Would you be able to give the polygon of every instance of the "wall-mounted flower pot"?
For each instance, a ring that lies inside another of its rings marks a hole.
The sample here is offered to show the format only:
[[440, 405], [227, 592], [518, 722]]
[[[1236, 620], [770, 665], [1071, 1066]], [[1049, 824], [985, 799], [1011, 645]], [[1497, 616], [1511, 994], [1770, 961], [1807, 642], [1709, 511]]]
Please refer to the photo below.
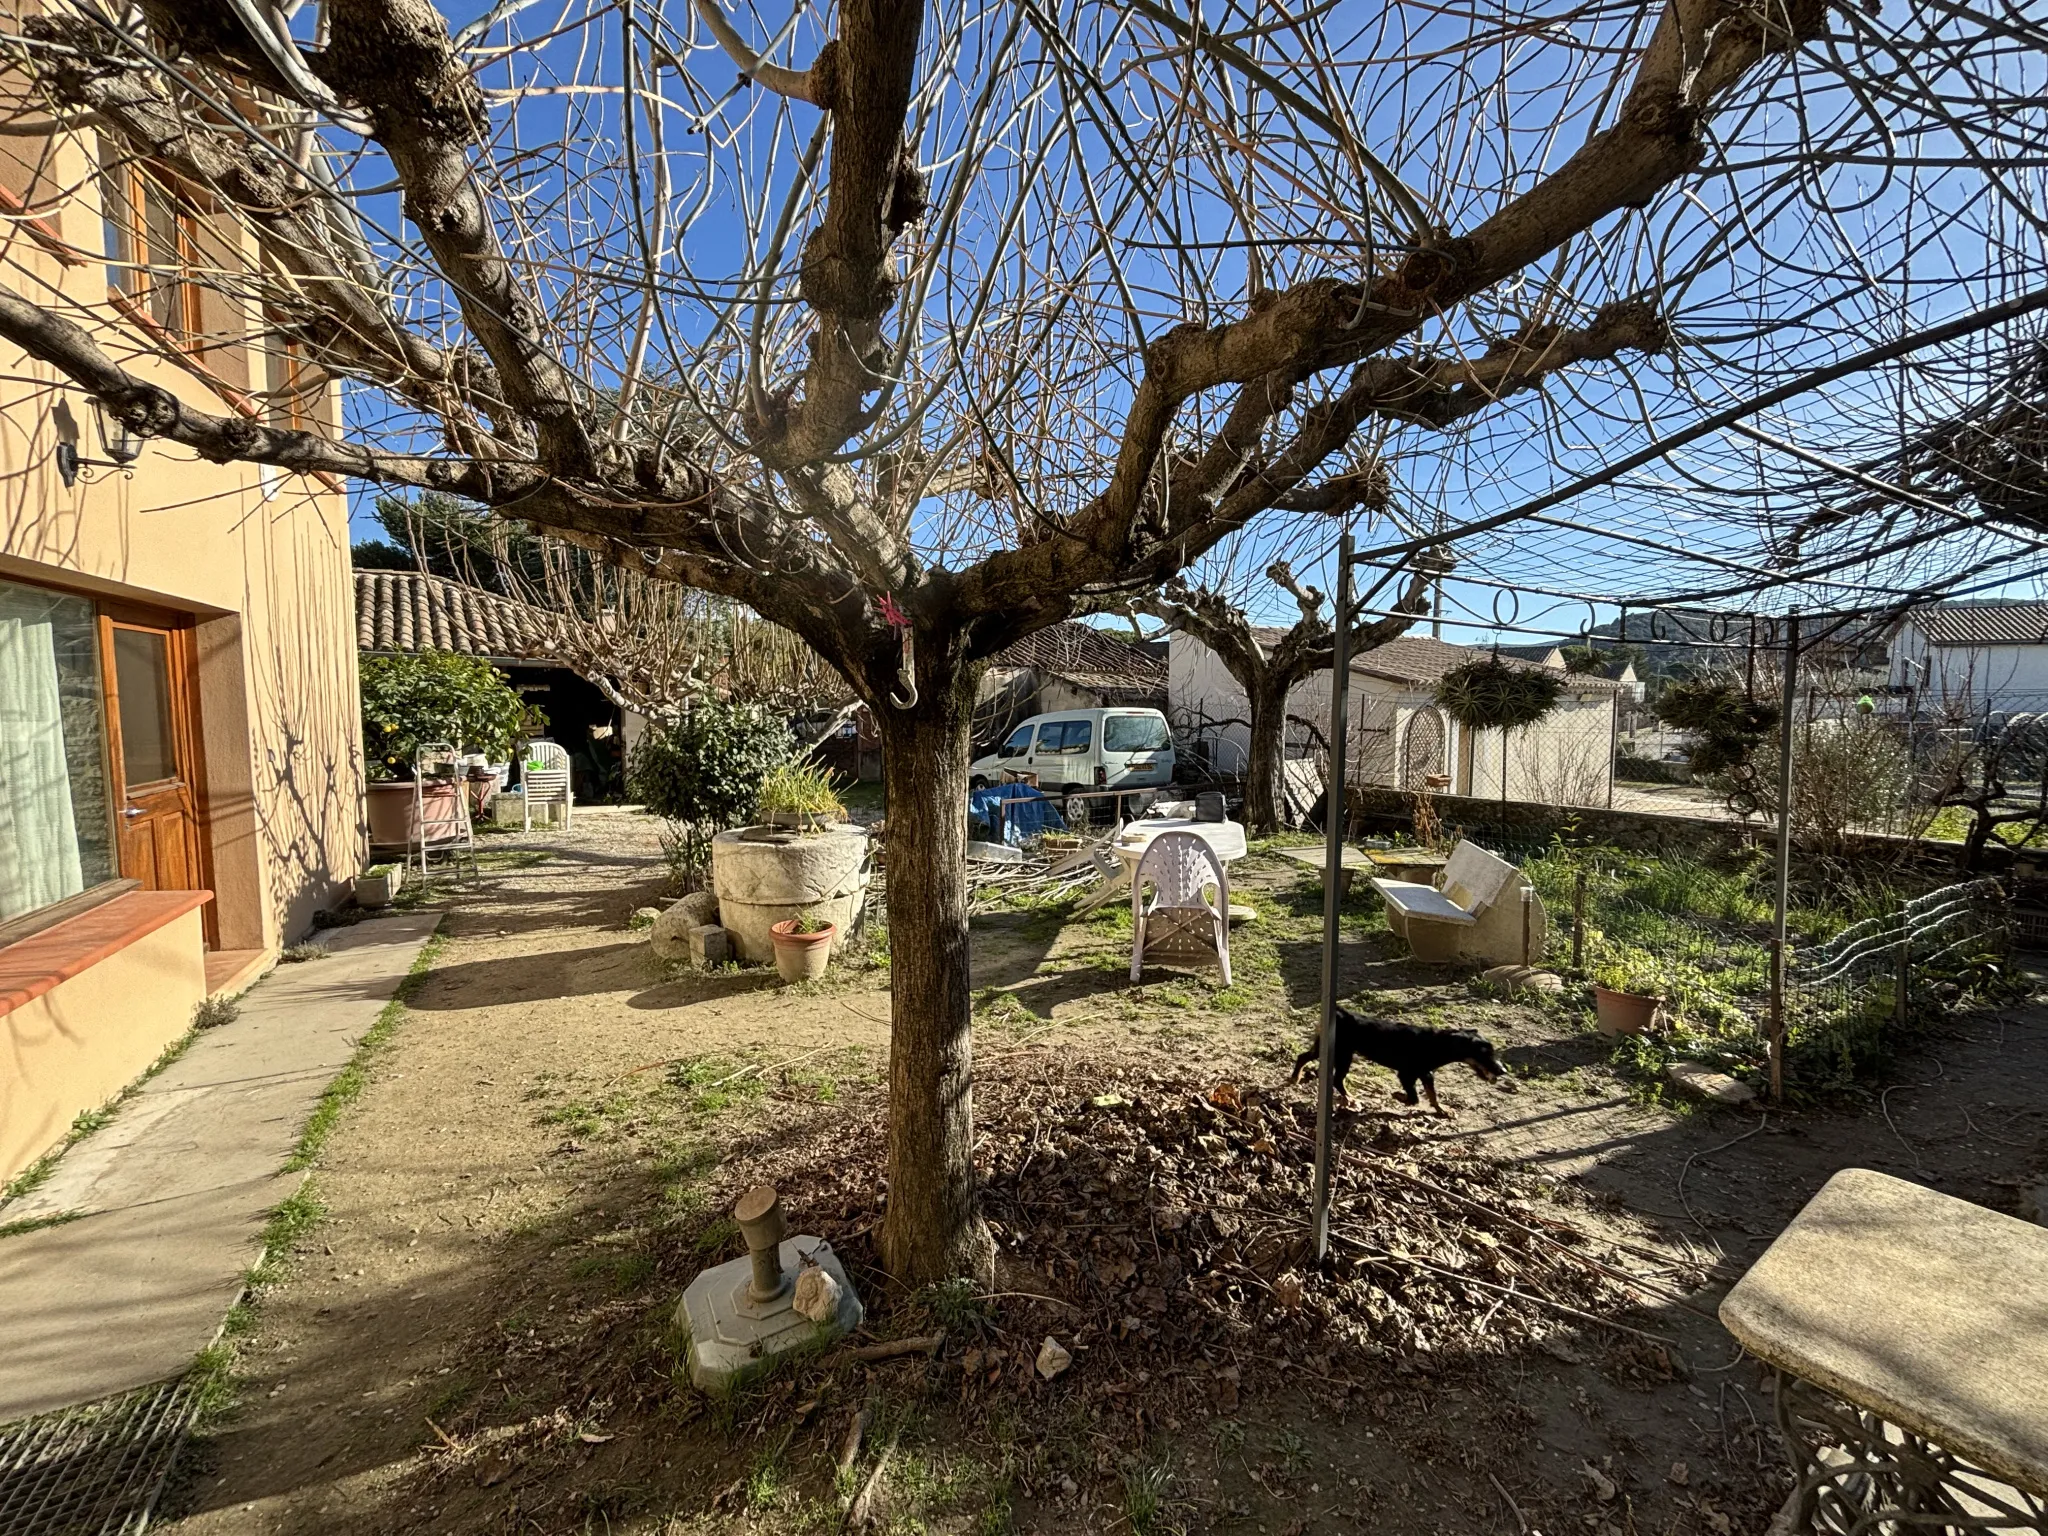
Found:
[[1663, 1000], [1659, 997], [1614, 990], [1596, 983], [1594, 987], [1597, 1025], [1601, 1033], [1612, 1036], [1645, 1034], [1651, 1030]]
[[802, 919], [790, 919], [773, 925], [771, 929], [778, 972], [785, 984], [822, 977], [826, 971], [837, 930], [835, 925], [827, 924], [815, 932], [805, 933], [797, 931]]

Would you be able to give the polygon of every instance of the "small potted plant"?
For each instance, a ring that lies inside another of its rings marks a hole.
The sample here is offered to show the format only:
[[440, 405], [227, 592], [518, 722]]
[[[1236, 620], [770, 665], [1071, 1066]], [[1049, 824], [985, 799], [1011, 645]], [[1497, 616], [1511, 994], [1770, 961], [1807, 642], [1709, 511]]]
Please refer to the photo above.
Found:
[[1592, 967], [1597, 1025], [1601, 1032], [1611, 1036], [1644, 1034], [1653, 1027], [1658, 1013], [1664, 1002], [1664, 980], [1661, 970], [1650, 956], [1638, 949], [1610, 948]]
[[815, 979], [825, 974], [836, 932], [836, 924], [814, 917], [796, 917], [774, 924], [771, 929], [778, 972], [785, 983]]
[[358, 905], [365, 908], [381, 908], [389, 905], [402, 888], [404, 871], [403, 866], [386, 863], [371, 866], [356, 878], [353, 894]]
[[760, 815], [767, 825], [790, 830], [816, 831], [845, 819], [845, 808], [836, 793], [831, 771], [817, 764], [794, 759], [775, 768], [763, 779], [759, 802]]

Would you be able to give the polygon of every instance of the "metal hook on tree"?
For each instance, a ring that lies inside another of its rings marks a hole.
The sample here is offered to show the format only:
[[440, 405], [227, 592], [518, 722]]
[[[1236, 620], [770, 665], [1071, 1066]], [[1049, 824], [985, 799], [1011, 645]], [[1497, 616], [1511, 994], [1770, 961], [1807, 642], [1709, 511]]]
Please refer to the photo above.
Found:
[[916, 707], [919, 697], [915, 679], [914, 638], [910, 620], [889, 594], [884, 593], [878, 597], [878, 606], [885, 621], [898, 630], [900, 649], [898, 683], [908, 693], [906, 698], [892, 691], [889, 697], [890, 704], [901, 711]]

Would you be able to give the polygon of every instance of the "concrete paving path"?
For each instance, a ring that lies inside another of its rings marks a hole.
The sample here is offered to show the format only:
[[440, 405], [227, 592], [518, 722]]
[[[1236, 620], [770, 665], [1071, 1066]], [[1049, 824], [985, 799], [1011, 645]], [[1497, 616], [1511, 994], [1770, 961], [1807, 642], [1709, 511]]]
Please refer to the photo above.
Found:
[[123, 1106], [110, 1124], [70, 1149], [45, 1184], [0, 1209], [0, 1224], [65, 1214], [79, 1219], [0, 1240], [0, 1423], [121, 1392], [179, 1374], [212, 1340], [255, 1260], [267, 1214], [296, 1189], [305, 1175], [280, 1171], [318, 1099], [396, 990], [439, 921], [439, 912], [421, 912], [368, 921], [330, 933], [328, 958], [280, 967], [242, 997], [239, 1018], [207, 1033]]

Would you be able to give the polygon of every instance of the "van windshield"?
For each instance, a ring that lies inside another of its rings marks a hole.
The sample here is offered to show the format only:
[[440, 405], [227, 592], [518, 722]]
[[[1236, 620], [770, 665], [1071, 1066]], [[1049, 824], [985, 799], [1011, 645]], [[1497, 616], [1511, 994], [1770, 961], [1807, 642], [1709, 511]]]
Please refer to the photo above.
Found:
[[1116, 752], [1138, 752], [1163, 750], [1171, 744], [1166, 720], [1156, 714], [1111, 715], [1105, 720], [1104, 743], [1106, 750]]

